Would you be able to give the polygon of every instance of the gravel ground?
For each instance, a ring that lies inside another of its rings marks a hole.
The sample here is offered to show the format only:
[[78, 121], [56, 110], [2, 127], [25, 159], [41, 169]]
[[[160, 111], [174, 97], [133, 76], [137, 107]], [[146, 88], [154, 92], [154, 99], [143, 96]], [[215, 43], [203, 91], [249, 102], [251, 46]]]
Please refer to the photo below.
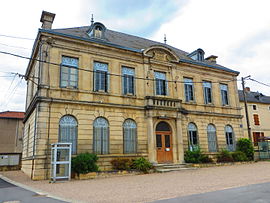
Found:
[[67, 199], [73, 202], [126, 202], [150, 202], [156, 200], [164, 199], [200, 193], [236, 187], [265, 182], [270, 182], [270, 162], [258, 162], [256, 163], [228, 166], [204, 168], [196, 170], [185, 170], [176, 172], [141, 175], [114, 177], [99, 179], [77, 181], [76, 179], [69, 182], [55, 183], [48, 183], [48, 181], [32, 181], [20, 171], [6, 172], [2, 172], [0, 173], [10, 179], [44, 192]]

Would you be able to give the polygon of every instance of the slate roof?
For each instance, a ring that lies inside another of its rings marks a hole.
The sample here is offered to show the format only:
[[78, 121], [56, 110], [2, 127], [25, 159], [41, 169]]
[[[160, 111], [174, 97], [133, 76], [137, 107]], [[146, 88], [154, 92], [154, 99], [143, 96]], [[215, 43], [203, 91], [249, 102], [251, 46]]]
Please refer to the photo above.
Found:
[[[270, 96], [266, 96], [261, 93], [257, 92], [253, 92], [249, 91], [250, 92], [246, 92], [246, 96], [247, 102], [259, 103], [270, 104]], [[239, 98], [239, 100], [243, 102], [244, 100], [243, 94], [243, 90], [238, 90]]]
[[24, 112], [9, 111], [3, 111], [5, 112], [0, 112], [0, 119], [3, 118], [10, 118], [19, 119], [23, 119], [25, 114]]
[[182, 62], [209, 67], [218, 69], [238, 74], [240, 73], [220, 65], [207, 61], [202, 61], [204, 62], [194, 60], [186, 55], [190, 54], [189, 53], [179, 49], [166, 44], [135, 36], [119, 32], [107, 29], [106, 28], [105, 35], [105, 39], [99, 39], [91, 38], [87, 33], [90, 27], [91, 26], [83, 26], [81, 27], [69, 28], [61, 29], [57, 29], [47, 30], [41, 29], [38, 31], [44, 32], [48, 32], [54, 34], [62, 35], [75, 38], [94, 42], [108, 45], [129, 50], [134, 51], [141, 53], [145, 49], [151, 46], [156, 45], [161, 45], [166, 47], [174, 51], [176, 55], [180, 58], [180, 62]]

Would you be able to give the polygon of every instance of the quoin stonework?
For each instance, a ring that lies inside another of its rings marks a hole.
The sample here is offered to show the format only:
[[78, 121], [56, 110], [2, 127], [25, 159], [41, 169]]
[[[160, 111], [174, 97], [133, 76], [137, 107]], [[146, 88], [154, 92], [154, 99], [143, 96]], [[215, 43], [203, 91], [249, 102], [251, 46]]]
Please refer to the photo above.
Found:
[[205, 58], [203, 49], [198, 49], [191, 53], [186, 52], [164, 43], [157, 42], [108, 29], [104, 24], [92, 20], [89, 26], [63, 29], [52, 29], [55, 14], [43, 11], [41, 18], [42, 26], [39, 30], [33, 48], [32, 56], [26, 71], [27, 81], [27, 103], [24, 132], [22, 170], [34, 179], [46, 179], [50, 177], [51, 144], [58, 142], [72, 142], [72, 155], [84, 152], [96, 153], [99, 157], [98, 163], [101, 170], [111, 170], [110, 161], [117, 157], [145, 157], [153, 163], [184, 163], [184, 150], [193, 150], [199, 147], [206, 153], [214, 154], [222, 149], [235, 150], [236, 140], [243, 136], [241, 113], [237, 88], [236, 79], [238, 72], [217, 64], [217, 55]]

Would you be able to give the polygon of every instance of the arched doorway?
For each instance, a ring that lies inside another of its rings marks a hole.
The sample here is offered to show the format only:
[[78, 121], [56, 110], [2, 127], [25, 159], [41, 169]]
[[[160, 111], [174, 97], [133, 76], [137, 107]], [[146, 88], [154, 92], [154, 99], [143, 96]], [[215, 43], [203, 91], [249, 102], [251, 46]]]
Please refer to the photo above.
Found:
[[172, 163], [173, 161], [172, 142], [172, 134], [171, 129], [168, 123], [162, 121], [158, 123], [156, 127], [156, 142], [157, 158], [157, 162], [160, 163]]

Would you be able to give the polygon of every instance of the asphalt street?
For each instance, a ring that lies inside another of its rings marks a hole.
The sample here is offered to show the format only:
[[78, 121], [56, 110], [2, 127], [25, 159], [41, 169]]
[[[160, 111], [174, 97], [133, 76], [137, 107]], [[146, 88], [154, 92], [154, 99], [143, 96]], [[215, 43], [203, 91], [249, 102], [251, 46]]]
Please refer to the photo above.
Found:
[[18, 203], [28, 203], [32, 202], [39, 203], [64, 203], [64, 201], [62, 201], [47, 197], [43, 195], [40, 195], [34, 192], [24, 189], [12, 184], [7, 182], [4, 180], [0, 178], [0, 202], [3, 203], [7, 202]]
[[210, 203], [263, 203], [270, 203], [270, 182], [267, 183], [257, 184], [234, 188], [211, 192], [186, 196], [175, 198], [163, 200], [155, 201], [155, 203]]

